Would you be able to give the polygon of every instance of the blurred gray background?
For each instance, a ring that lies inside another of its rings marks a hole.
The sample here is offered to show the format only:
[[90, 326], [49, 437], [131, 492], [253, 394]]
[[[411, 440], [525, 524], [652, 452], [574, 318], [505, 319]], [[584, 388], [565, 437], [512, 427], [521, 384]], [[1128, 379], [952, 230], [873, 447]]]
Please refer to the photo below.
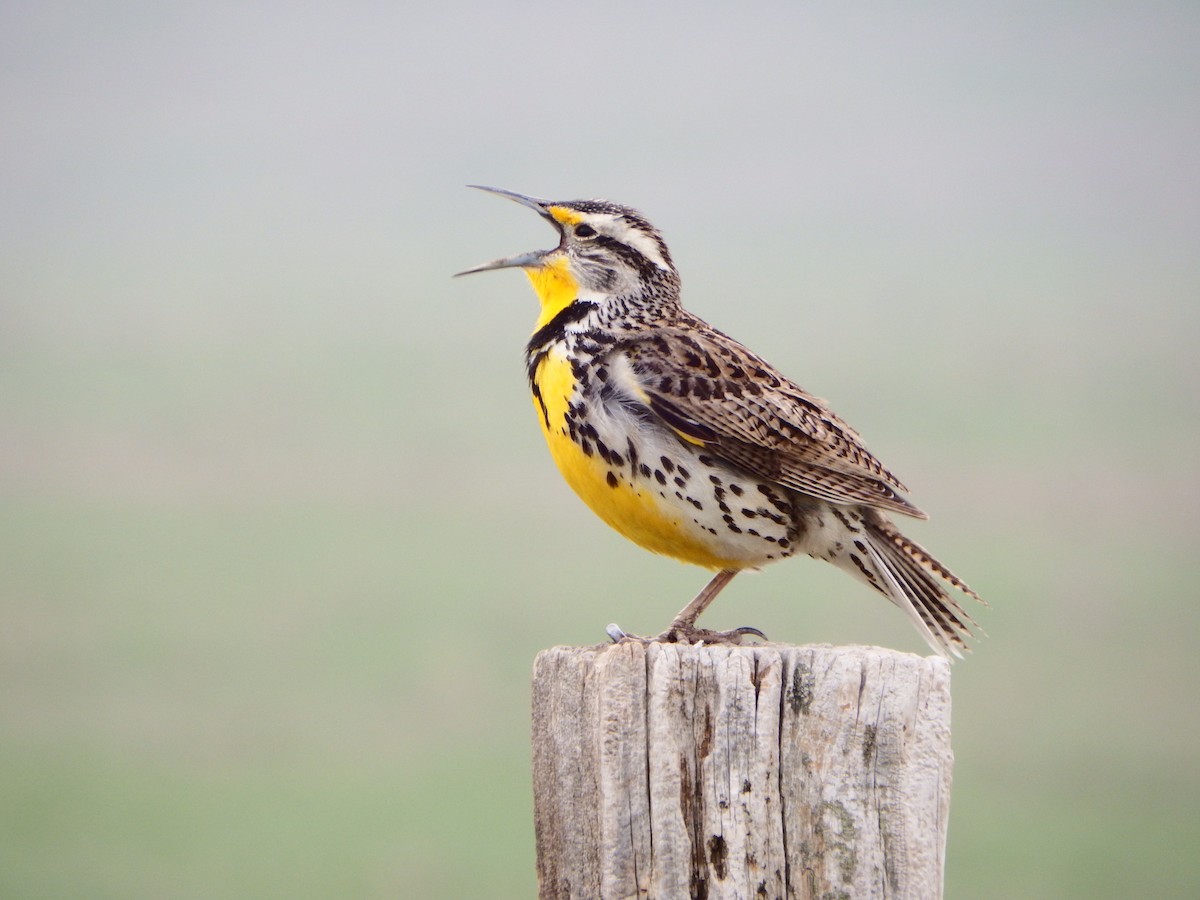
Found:
[[[538, 648], [599, 641], [609, 620], [639, 633], [659, 630], [708, 576], [625, 544], [572, 497], [549, 461], [525, 393], [520, 357], [537, 305], [520, 273], [448, 277], [485, 259], [553, 244], [553, 232], [527, 210], [462, 188], [473, 181], [558, 199], [601, 196], [639, 207], [668, 235], [691, 308], [756, 349], [850, 420], [934, 518], [909, 528], [992, 601], [979, 617], [990, 635], [954, 673], [956, 776], [946, 880], [951, 898], [1198, 896], [1200, 793], [1197, 398], [1200, 381], [1200, 8], [1193, 3], [821, 4], [443, 4], [4, 4], [0, 13], [0, 895], [8, 897], [530, 897], [533, 887], [527, 676]], [[780, 641], [873, 643], [926, 652], [902, 614], [831, 568], [801, 559], [735, 582], [704, 620], [713, 628], [755, 623]]]

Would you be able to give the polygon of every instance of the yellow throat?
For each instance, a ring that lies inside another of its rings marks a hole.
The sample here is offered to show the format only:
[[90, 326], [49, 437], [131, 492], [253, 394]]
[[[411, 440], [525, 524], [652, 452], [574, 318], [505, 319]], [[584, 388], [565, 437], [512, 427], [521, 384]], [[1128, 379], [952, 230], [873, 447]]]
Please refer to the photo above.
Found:
[[565, 259], [557, 259], [534, 268], [530, 267], [524, 269], [542, 306], [534, 330], [545, 325], [578, 297], [578, 284], [573, 276]]

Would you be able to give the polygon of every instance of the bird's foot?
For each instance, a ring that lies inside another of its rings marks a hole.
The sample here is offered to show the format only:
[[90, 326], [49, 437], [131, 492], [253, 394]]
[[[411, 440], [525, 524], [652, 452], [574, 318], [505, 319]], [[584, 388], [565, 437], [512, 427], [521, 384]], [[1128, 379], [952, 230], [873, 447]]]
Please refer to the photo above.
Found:
[[674, 622], [665, 632], [653, 637], [644, 637], [628, 633], [615, 624], [607, 625], [606, 632], [613, 643], [633, 641], [645, 644], [653, 643], [714, 644], [741, 645], [746, 637], [751, 636], [767, 641], [767, 636], [759, 629], [749, 626], [745, 626], [722, 632], [699, 628], [687, 623]]
[[649, 643], [651, 639], [646, 638], [626, 632], [621, 627], [615, 623], [611, 623], [606, 626], [605, 630], [612, 643], [617, 644], [626, 641]]
[[765, 634], [759, 629], [749, 626], [744, 626], [727, 631], [716, 631], [697, 627], [684, 623], [673, 623], [667, 630], [655, 638], [656, 641], [697, 645], [708, 644], [741, 645], [746, 637], [751, 636], [759, 638], [764, 641], [768, 640]]

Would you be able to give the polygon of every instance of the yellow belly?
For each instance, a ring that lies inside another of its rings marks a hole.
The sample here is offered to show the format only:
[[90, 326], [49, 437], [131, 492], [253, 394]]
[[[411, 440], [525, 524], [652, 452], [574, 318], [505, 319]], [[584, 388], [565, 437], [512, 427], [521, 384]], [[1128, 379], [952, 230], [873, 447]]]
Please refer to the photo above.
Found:
[[[570, 437], [566, 417], [569, 403], [574, 394], [575, 381], [570, 364], [561, 354], [552, 352], [543, 359], [535, 374], [542, 401], [535, 400], [535, 407], [552, 456], [567, 483], [599, 517], [621, 534], [648, 550], [711, 569], [744, 568], [758, 564], [759, 560], [732, 557], [722, 554], [719, 541], [695, 522], [687, 510], [663, 498], [655, 485], [630, 477], [630, 470], [611, 465], [593, 448], [590, 454]], [[625, 441], [613, 443], [614, 448], [624, 449]]]

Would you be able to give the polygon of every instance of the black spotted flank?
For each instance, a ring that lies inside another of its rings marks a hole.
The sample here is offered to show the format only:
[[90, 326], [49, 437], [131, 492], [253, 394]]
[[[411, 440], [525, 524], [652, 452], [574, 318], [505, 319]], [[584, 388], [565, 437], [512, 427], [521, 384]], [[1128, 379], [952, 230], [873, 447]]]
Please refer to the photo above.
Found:
[[582, 388], [586, 388], [589, 383], [589, 371], [587, 366], [579, 359], [571, 359], [570, 364], [573, 376], [575, 380]]

